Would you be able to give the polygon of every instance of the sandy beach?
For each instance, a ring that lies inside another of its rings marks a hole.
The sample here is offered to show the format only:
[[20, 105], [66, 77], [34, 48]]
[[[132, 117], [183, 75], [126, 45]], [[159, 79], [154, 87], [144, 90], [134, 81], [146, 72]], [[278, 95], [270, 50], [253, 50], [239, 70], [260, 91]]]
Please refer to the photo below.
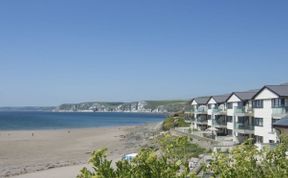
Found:
[[45, 177], [56, 177], [52, 175], [62, 175], [63, 178], [67, 177], [75, 177], [79, 171], [80, 168], [86, 164], [93, 150], [101, 148], [108, 148], [109, 152], [108, 158], [115, 161], [121, 159], [123, 154], [137, 151], [141, 145], [147, 144], [147, 141], [152, 132], [157, 128], [159, 124], [148, 124], [150, 125], [138, 126], [127, 126], [104, 128], [74, 129], [26, 131], [0, 131], [0, 177], [9, 177], [14, 176], [19, 177], [37, 177], [44, 173]]

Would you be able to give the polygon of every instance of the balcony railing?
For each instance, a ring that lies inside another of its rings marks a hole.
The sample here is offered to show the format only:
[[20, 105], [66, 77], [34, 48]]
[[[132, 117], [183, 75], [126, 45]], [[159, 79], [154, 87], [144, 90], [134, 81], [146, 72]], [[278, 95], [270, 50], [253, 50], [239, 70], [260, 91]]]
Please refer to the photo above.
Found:
[[220, 127], [227, 127], [227, 122], [226, 122], [222, 120], [213, 120], [213, 126]]
[[240, 132], [241, 133], [246, 134], [253, 133], [254, 131], [254, 126], [253, 124], [251, 125], [244, 123], [236, 123], [235, 126], [236, 131]]
[[201, 107], [197, 109], [196, 112], [196, 113], [201, 114], [202, 113], [204, 113], [202, 114], [207, 113], [207, 107]]
[[235, 115], [252, 115], [253, 113], [253, 109], [250, 107], [247, 108], [243, 107], [236, 107], [234, 110]]
[[225, 109], [214, 108], [214, 109], [212, 110], [213, 114], [218, 115], [224, 114], [223, 115], [227, 114], [227, 110]]
[[208, 122], [207, 118], [205, 117], [198, 117], [197, 119], [197, 123], [202, 124], [207, 124]]
[[279, 117], [280, 118], [285, 116], [288, 115], [288, 107], [280, 107], [278, 108], [272, 108], [272, 116], [275, 117]]

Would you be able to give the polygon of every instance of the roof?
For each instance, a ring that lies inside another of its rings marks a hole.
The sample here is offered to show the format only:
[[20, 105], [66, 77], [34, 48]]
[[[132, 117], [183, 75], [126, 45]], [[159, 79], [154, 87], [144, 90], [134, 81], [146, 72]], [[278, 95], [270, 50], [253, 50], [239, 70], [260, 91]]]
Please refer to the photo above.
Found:
[[288, 85], [269, 85], [265, 86], [265, 87], [271, 90], [277, 94], [277, 95], [282, 96], [288, 96]]
[[207, 104], [207, 103], [211, 97], [212, 96], [206, 96], [202, 97], [197, 97], [193, 99], [192, 98], [192, 103], [194, 99], [195, 100], [197, 104]]
[[226, 102], [226, 101], [230, 95], [231, 94], [224, 94], [226, 95], [222, 95], [212, 96], [212, 97], [216, 102], [217, 103], [222, 103]]
[[234, 93], [237, 97], [243, 101], [250, 100], [253, 98], [253, 97], [259, 90], [255, 91], [249, 92], [234, 92]]
[[279, 120], [274, 123], [273, 122], [273, 126], [278, 127], [288, 127], [288, 117], [286, 117], [284, 118]]
[[240, 100], [245, 101], [250, 100], [256, 95], [259, 90], [260, 89], [255, 89], [251, 90], [238, 92], [234, 92], [230, 94], [230, 95], [226, 100], [226, 102], [229, 100], [232, 95], [236, 95]]
[[257, 96], [260, 92], [267, 88], [267, 89], [271, 91], [280, 97], [287, 97], [288, 95], [288, 85], [282, 84], [280, 85], [266, 85], [259, 90], [254, 96], [253, 98]]

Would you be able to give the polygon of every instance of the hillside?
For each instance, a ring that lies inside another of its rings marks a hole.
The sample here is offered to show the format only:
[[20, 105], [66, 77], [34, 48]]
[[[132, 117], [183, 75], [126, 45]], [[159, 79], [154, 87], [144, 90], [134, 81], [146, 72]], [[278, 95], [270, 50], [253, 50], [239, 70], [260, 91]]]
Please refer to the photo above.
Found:
[[147, 100], [147, 101], [125, 102], [87, 102], [72, 104], [63, 104], [57, 107], [55, 111], [64, 112], [175, 112], [183, 110], [188, 101], [184, 100], [158, 100], [153, 101], [151, 100]]

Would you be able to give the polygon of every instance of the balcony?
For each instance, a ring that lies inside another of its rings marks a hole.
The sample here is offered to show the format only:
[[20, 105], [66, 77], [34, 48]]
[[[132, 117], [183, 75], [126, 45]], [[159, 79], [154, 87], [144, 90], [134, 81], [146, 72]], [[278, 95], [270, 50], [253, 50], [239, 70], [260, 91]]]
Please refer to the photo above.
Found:
[[206, 125], [208, 124], [208, 121], [206, 117], [198, 117], [196, 121], [197, 124]]
[[279, 118], [280, 119], [288, 115], [288, 107], [281, 107], [277, 108], [272, 108], [272, 117], [275, 118]]
[[246, 107], [248, 108], [244, 107], [238, 107], [240, 108], [236, 107], [234, 110], [234, 114], [237, 116], [253, 116], [253, 109], [250, 107]]
[[212, 112], [214, 115], [226, 115], [227, 114], [227, 110], [226, 109], [222, 109], [216, 108], [218, 109], [213, 109]]
[[254, 132], [254, 125], [250, 125], [245, 123], [236, 123], [235, 126], [236, 133], [237, 132], [244, 134], [253, 134]]
[[207, 107], [200, 107], [194, 112], [197, 114], [207, 114]]
[[226, 122], [222, 120], [213, 120], [213, 126], [219, 128], [227, 128], [227, 122]]

